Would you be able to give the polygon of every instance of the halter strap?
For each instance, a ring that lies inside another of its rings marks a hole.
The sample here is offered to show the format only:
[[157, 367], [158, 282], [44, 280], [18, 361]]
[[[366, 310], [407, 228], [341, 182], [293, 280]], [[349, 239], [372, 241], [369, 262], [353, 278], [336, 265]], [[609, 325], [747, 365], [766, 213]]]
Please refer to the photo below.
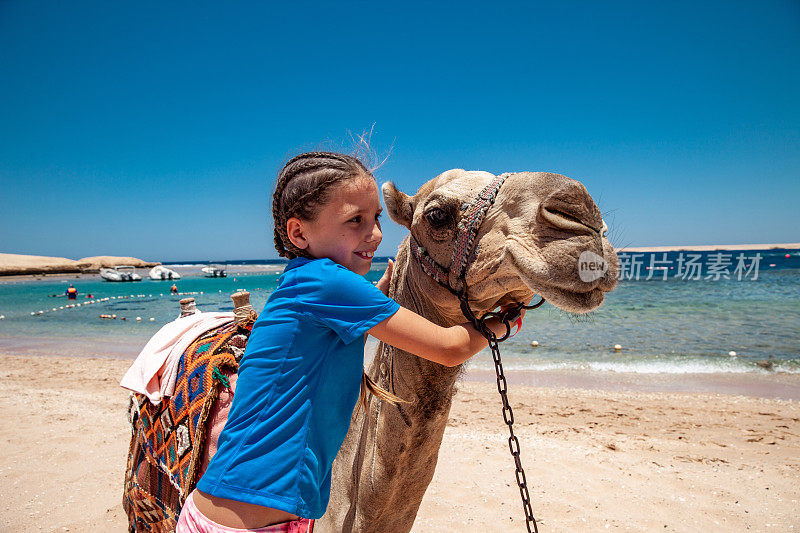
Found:
[[464, 277], [469, 258], [474, 248], [476, 236], [489, 208], [494, 202], [498, 192], [505, 180], [511, 174], [505, 173], [494, 178], [466, 208], [465, 212], [457, 226], [457, 233], [449, 270], [439, 264], [428, 254], [426, 249], [418, 243], [412, 234], [410, 238], [411, 252], [427, 275], [456, 295], [463, 293], [467, 289], [464, 282], [459, 288], [455, 285]]

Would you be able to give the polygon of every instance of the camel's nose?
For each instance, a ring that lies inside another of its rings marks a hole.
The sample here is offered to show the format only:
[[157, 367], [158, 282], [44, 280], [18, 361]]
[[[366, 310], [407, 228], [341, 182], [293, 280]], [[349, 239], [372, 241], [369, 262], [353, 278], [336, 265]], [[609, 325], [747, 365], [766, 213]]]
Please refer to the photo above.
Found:
[[599, 210], [583, 187], [576, 184], [570, 184], [559, 189], [545, 199], [540, 206], [539, 213], [542, 219], [550, 225], [559, 229], [581, 233], [601, 236], [606, 228]]

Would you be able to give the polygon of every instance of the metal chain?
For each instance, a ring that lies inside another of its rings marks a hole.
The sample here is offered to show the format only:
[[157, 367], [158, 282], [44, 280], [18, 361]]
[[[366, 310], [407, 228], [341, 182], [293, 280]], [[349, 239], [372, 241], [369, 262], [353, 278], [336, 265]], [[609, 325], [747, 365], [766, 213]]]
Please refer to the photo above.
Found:
[[[477, 318], [469, 305], [467, 291], [463, 290], [458, 296], [461, 303], [461, 309], [467, 319], [486, 337], [491, 351], [496, 373], [498, 391], [501, 397], [503, 411], [503, 418], [508, 427], [510, 435], [508, 441], [509, 449], [515, 464], [515, 476], [519, 488], [526, 520], [526, 525], [528, 533], [538, 533], [538, 527], [533, 514], [526, 476], [521, 462], [519, 441], [513, 430], [514, 416], [507, 395], [507, 383], [504, 373], [500, 356], [499, 343], [509, 338], [511, 330], [510, 322], [513, 316], [518, 316], [521, 309], [534, 309], [544, 304], [544, 299], [531, 306], [520, 304], [504, 313], [491, 312], [484, 314], [481, 318]], [[501, 320], [506, 325], [506, 332], [499, 340], [494, 332], [486, 325], [486, 321], [493, 317]]]
[[514, 432], [513, 426], [514, 420], [513, 411], [509, 403], [507, 395], [507, 383], [504, 374], [497, 339], [493, 332], [487, 328], [489, 334], [485, 333], [491, 350], [497, 377], [497, 387], [501, 398], [503, 410], [503, 418], [508, 427], [510, 434], [508, 441], [509, 449], [515, 464], [515, 474], [521, 497], [528, 532], [538, 533], [537, 524], [533, 514], [526, 477], [521, 461], [519, 440]]

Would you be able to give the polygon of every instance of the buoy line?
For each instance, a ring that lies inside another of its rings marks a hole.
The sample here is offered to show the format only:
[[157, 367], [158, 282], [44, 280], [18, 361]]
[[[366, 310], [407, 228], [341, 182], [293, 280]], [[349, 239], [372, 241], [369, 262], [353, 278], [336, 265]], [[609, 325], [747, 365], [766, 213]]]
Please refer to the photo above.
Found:
[[[35, 311], [30, 311], [30, 316], [39, 316], [47, 313], [61, 310], [72, 309], [88, 305], [119, 300], [141, 298], [153, 298], [153, 294], [132, 294], [128, 295], [117, 295], [102, 297], [94, 297], [85, 301], [52, 308]], [[189, 296], [204, 295], [206, 291], [187, 291], [183, 292], [165, 294], [169, 297], [174, 296]], [[100, 319], [119, 320], [126, 321], [128, 317], [118, 316], [115, 314], [108, 314], [104, 313], [99, 315]], [[138, 322], [144, 322], [144, 318], [138, 316], [134, 319]], [[155, 322], [155, 317], [149, 317], [148, 322]], [[159, 293], [157, 297], [164, 297], [165, 293]], [[247, 289], [237, 289], [233, 292], [240, 292]], [[0, 315], [0, 320], [4, 320], [6, 315]], [[262, 288], [253, 289], [259, 292]], [[221, 288], [217, 293], [222, 293]]]

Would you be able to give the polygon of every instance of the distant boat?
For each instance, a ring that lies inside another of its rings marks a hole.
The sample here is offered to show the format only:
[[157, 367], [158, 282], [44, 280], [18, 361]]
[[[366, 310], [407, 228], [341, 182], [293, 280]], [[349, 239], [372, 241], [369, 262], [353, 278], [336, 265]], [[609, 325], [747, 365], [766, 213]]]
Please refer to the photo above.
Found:
[[226, 269], [222, 268], [217, 265], [209, 265], [201, 269], [205, 277], [210, 277], [214, 278], [219, 277], [227, 277]]
[[102, 268], [100, 271], [100, 276], [107, 281], [120, 282], [127, 282], [140, 281], [142, 280], [141, 276], [137, 274], [134, 266], [117, 266], [112, 269], [108, 268]]
[[177, 280], [181, 279], [180, 274], [173, 270], [167, 268], [162, 265], [154, 267], [149, 271], [149, 275], [150, 279], [158, 281], [163, 280]]

